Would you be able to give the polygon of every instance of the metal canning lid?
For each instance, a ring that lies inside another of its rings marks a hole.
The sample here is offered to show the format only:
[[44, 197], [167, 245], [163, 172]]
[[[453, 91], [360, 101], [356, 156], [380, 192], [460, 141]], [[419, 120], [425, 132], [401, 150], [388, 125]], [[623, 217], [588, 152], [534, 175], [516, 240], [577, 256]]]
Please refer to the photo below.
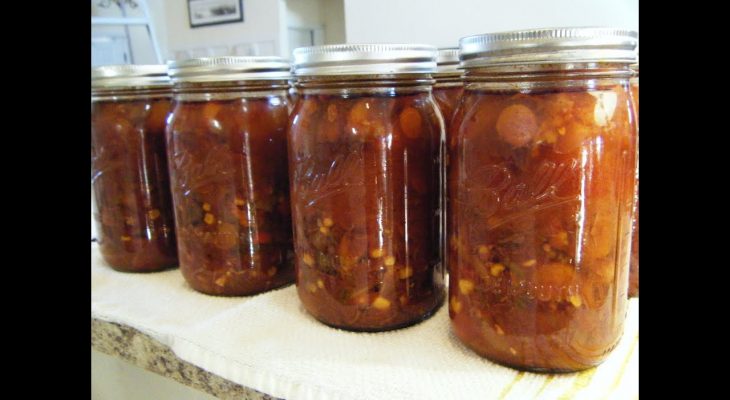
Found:
[[91, 68], [92, 89], [118, 88], [135, 87], [169, 87], [171, 84], [167, 71], [167, 65], [109, 65]]
[[437, 58], [437, 73], [442, 74], [461, 74], [462, 71], [459, 68], [459, 47], [454, 47], [452, 48], [439, 48]]
[[252, 80], [286, 80], [290, 78], [290, 64], [285, 58], [269, 56], [223, 56], [219, 57], [211, 57], [197, 58], [180, 61], [172, 61], [168, 63], [170, 77], [173, 83], [188, 82], [210, 82]]
[[512, 64], [536, 64], [590, 62], [603, 62], [630, 63], [636, 62], [636, 51], [638, 33], [630, 30], [599, 27], [568, 27], [566, 28], [548, 28], [492, 33], [470, 36], [460, 39], [461, 64], [463, 68]]
[[294, 60], [294, 72], [296, 76], [349, 75], [397, 74], [428, 74], [436, 72], [436, 64], [437, 50], [434, 46], [414, 44], [339, 44], [298, 48], [293, 51]]
[[443, 73], [456, 73], [460, 74], [462, 72], [459, 68], [459, 47], [449, 47], [447, 48], [439, 49], [438, 55], [436, 58], [436, 72], [440, 74]]

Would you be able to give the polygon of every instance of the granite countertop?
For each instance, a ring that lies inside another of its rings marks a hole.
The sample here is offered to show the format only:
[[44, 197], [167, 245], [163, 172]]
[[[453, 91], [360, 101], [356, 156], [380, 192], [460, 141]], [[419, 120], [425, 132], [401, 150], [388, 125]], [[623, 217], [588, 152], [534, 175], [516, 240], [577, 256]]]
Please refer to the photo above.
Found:
[[185, 385], [207, 393], [222, 399], [269, 400], [279, 399], [249, 388], [245, 387], [220, 377], [177, 357], [170, 348], [151, 337], [131, 327], [111, 322], [104, 321], [92, 318], [91, 345], [96, 350], [109, 355], [118, 357], [147, 370], [172, 379]]

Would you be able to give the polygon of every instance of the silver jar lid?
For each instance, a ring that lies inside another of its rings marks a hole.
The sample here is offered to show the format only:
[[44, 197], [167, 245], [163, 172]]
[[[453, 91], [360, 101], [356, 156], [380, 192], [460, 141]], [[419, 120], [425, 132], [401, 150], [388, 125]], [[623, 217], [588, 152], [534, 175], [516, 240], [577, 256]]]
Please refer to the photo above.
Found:
[[91, 73], [92, 85], [92, 89], [124, 88], [131, 87], [169, 87], [171, 84], [167, 71], [167, 65], [106, 65], [92, 68]]
[[631, 30], [597, 27], [549, 28], [492, 33], [470, 36], [460, 39], [461, 65], [464, 68], [510, 64], [536, 64], [557, 63], [602, 62], [631, 63], [635, 62], [638, 33]]
[[188, 59], [181, 61], [173, 61], [168, 63], [170, 76], [173, 83], [188, 82], [208, 82], [254, 80], [286, 80], [290, 78], [290, 63], [285, 59], [280, 57], [266, 56], [220, 56]]
[[436, 72], [436, 64], [437, 50], [434, 46], [414, 44], [339, 44], [298, 48], [293, 51], [295, 72], [295, 76], [348, 75], [399, 74], [428, 74]]
[[452, 48], [438, 48], [437, 65], [437, 73], [442, 74], [459, 74], [462, 72], [459, 68], [459, 47], [454, 47]]

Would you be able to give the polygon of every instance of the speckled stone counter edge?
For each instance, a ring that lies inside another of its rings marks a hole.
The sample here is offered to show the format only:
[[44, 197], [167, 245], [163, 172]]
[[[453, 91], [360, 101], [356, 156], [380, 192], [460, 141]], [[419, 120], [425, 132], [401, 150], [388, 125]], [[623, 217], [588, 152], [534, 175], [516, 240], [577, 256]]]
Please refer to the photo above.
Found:
[[103, 353], [121, 358], [147, 370], [175, 380], [185, 385], [210, 394], [221, 399], [271, 400], [279, 399], [240, 385], [213, 374], [201, 368], [180, 359], [165, 345], [145, 334], [131, 327], [92, 318], [91, 343], [93, 348]]

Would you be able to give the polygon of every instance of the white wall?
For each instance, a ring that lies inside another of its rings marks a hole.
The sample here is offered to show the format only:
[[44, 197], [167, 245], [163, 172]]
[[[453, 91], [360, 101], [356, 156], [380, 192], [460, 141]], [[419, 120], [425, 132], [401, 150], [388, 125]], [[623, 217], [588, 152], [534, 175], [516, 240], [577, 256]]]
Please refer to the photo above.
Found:
[[[402, 42], [427, 43], [441, 47], [456, 46], [460, 37], [479, 33], [539, 27], [600, 25], [621, 27], [638, 30], [638, 0], [451, 0], [243, 0], [244, 22], [190, 29], [189, 25], [187, 0], [147, 0], [154, 23], [163, 61], [174, 58], [177, 50], [191, 51], [205, 48], [232, 53], [235, 45], [248, 43], [253, 46], [253, 54], [290, 56], [287, 26], [324, 26], [324, 43]], [[131, 31], [136, 63], [154, 62], [153, 55], [143, 32]], [[120, 28], [98, 28], [93, 32], [120, 32]], [[92, 0], [92, 15], [100, 14]]]
[[457, 47], [459, 38], [473, 34], [520, 29], [566, 26], [612, 26], [638, 30], [638, 0], [462, 0], [456, 1], [434, 0], [344, 0], [345, 5], [346, 37], [348, 43], [383, 42], [406, 42], [430, 44], [439, 47]]
[[287, 6], [287, 0], [276, 0], [279, 4], [279, 9], [280, 11], [278, 16], [279, 22], [278, 28], [279, 42], [280, 44], [279, 55], [287, 59], [291, 59], [291, 54], [289, 42], [288, 37], [288, 32], [287, 21], [288, 17]]
[[[287, 28], [300, 28], [315, 29], [315, 44], [326, 44], [345, 43], [345, 25], [344, 4], [343, 0], [286, 0], [286, 18]], [[294, 50], [290, 44], [290, 50]]]
[[287, 27], [301, 27], [308, 28], [319, 27], [323, 24], [320, 19], [320, 0], [286, 0], [287, 10]]
[[167, 58], [168, 41], [167, 40], [167, 20], [166, 16], [167, 12], [167, 6], [168, 0], [147, 0], [150, 16], [152, 20], [161, 54], [163, 63]]
[[187, 4], [187, 0], [164, 0], [167, 50], [165, 55], [168, 60], [174, 58], [176, 51], [193, 49], [226, 47], [230, 49], [239, 44], [253, 43], [258, 45], [261, 50], [258, 55], [286, 55], [286, 47], [281, 47], [280, 34], [280, 15], [282, 2], [275, 0], [243, 0], [243, 7], [244, 21], [240, 22], [194, 28], [190, 29]]
[[346, 43], [345, 19], [344, 6], [344, 0], [320, 0], [320, 17], [325, 29], [325, 44], [331, 44]]

